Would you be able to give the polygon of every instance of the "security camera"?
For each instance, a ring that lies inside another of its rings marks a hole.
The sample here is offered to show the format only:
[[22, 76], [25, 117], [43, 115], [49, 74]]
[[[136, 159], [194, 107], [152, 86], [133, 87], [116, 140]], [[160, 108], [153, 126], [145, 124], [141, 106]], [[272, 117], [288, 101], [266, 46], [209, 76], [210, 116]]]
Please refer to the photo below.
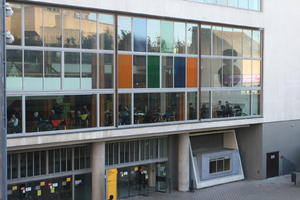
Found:
[[5, 33], [6, 39], [7, 44], [9, 44], [13, 43], [15, 39], [13, 35], [9, 32], [7, 32]]
[[11, 8], [9, 3], [6, 3], [5, 6], [6, 16], [9, 17], [13, 15], [14, 13], [13, 9]]

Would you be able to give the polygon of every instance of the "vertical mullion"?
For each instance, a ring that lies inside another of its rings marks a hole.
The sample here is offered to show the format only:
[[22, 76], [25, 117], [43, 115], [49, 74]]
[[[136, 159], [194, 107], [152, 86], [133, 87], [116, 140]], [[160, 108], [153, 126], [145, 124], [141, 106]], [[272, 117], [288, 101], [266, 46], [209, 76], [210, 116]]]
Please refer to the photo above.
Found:
[[25, 108], [26, 110], [26, 104], [25, 106], [26, 102], [25, 100], [26, 100], [24, 95], [22, 95], [22, 133], [26, 133], [26, 126], [25, 128], [26, 124], [26, 113], [25, 115], [26, 111]]
[[213, 112], [212, 106], [213, 96], [213, 92], [211, 91], [209, 91], [210, 105], [210, 117], [212, 120], [212, 110]]
[[134, 110], [134, 94], [132, 91], [131, 96], [131, 105], [132, 105], [130, 110], [131, 114], [131, 124], [134, 124], [134, 112], [133, 114]]
[[65, 67], [64, 62], [65, 64], [64, 59], [64, 53], [66, 52], [62, 51], [61, 54], [61, 88], [63, 91], [64, 87], [64, 65]]
[[97, 110], [96, 113], [97, 117], [96, 115], [97, 123], [97, 127], [100, 127], [100, 119], [101, 121], [100, 116], [100, 94], [98, 94], [100, 93], [96, 94], [96, 101], [97, 105], [96, 103]]

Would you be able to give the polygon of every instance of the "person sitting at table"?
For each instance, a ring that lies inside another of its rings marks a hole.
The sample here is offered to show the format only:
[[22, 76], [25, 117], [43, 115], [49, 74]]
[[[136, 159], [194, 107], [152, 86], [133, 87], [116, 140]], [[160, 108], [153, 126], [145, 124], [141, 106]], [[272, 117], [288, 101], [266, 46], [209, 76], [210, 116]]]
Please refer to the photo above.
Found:
[[8, 122], [8, 133], [18, 133], [19, 131], [19, 119], [15, 116], [17, 115], [13, 114], [12, 115], [9, 121]]

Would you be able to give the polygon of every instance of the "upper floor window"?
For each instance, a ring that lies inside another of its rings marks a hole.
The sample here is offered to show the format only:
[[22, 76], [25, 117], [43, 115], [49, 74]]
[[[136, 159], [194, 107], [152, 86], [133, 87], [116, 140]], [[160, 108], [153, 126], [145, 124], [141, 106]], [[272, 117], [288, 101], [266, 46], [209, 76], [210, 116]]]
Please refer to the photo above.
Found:
[[261, 9], [261, 0], [194, 0], [194, 1], [206, 3], [213, 4], [221, 5], [231, 7], [246, 9], [251, 10], [260, 11]]

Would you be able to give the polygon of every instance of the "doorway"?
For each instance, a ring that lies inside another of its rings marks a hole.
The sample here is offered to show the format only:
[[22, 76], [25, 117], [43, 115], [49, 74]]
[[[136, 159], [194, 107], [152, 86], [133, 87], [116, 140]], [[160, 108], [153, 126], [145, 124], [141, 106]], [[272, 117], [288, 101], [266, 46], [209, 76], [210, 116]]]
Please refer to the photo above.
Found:
[[266, 175], [267, 173], [267, 178], [276, 177], [274, 176], [279, 176], [279, 152], [270, 152], [272, 153], [267, 153], [267, 161], [266, 165], [267, 163], [267, 169], [266, 167], [267, 172]]

